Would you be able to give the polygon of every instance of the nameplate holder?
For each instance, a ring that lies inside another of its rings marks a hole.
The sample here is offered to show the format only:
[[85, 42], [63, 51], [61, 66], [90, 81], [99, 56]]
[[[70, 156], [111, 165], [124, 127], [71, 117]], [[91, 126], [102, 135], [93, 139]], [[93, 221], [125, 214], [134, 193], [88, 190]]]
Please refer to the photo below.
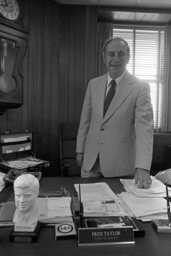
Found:
[[124, 244], [133, 244], [135, 243], [134, 236], [133, 227], [131, 226], [126, 226], [128, 227], [110, 228], [79, 228], [78, 231], [78, 245], [81, 246], [105, 245]]

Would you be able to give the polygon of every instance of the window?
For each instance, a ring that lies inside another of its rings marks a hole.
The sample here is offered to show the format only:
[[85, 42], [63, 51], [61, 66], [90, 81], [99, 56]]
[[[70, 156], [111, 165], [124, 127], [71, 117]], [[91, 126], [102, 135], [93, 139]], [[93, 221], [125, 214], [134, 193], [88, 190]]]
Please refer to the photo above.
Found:
[[160, 29], [156, 29], [150, 30], [151, 29], [133, 28], [129, 29], [121, 28], [113, 28], [113, 35], [114, 37], [118, 36], [124, 38], [129, 44], [131, 53], [131, 57], [128, 65], [127, 66], [128, 71], [134, 75], [140, 78], [146, 80], [150, 84], [151, 98], [153, 107], [154, 117], [154, 125], [156, 130], [160, 130], [163, 121], [162, 116], [163, 104], [164, 76], [164, 29], [158, 28]]

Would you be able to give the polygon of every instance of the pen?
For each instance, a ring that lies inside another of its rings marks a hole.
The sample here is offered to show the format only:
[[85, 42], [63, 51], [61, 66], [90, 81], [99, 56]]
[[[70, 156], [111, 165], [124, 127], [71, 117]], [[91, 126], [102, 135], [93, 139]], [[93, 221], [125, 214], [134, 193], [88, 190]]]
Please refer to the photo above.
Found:
[[106, 204], [115, 203], [115, 201], [111, 199], [111, 200], [102, 201], [102, 204]]
[[80, 225], [82, 225], [82, 221], [83, 209], [81, 199], [81, 186], [79, 183], [79, 202], [80, 206], [78, 207], [80, 207], [79, 211], [80, 219]]
[[80, 216], [81, 218], [81, 213], [82, 215], [81, 210], [81, 185], [79, 183], [79, 201], [80, 207], [79, 208]]
[[170, 208], [169, 197], [168, 190], [167, 181], [165, 185], [166, 185], [166, 193], [167, 207], [167, 212], [169, 224], [169, 227], [171, 227], [171, 215]]
[[81, 185], [79, 183], [79, 200], [81, 204]]

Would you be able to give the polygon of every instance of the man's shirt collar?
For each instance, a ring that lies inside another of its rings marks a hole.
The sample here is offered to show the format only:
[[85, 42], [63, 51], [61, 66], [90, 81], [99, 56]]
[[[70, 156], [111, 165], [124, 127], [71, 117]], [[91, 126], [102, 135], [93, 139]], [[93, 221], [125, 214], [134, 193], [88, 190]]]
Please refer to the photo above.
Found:
[[[126, 74], [126, 70], [122, 73], [123, 74], [115, 79], [116, 85], [120, 84], [119, 83], [125, 75]], [[110, 84], [111, 80], [113, 80], [109, 74], [108, 72], [107, 84], [107, 88]]]

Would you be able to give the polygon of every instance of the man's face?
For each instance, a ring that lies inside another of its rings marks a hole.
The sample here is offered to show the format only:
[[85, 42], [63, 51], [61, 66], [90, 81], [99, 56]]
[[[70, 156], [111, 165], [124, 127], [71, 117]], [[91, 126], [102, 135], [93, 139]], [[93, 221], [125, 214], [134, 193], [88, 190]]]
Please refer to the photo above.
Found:
[[117, 40], [116, 41], [112, 41], [107, 45], [105, 53], [103, 54], [104, 62], [105, 63], [109, 73], [112, 78], [115, 79], [121, 75], [125, 70], [127, 64], [128, 64], [130, 56], [129, 56], [127, 47], [123, 41]]
[[20, 188], [15, 188], [15, 204], [19, 211], [23, 212], [25, 213], [30, 211], [33, 207], [35, 203], [37, 196], [35, 192], [29, 188], [24, 188], [26, 189]]

